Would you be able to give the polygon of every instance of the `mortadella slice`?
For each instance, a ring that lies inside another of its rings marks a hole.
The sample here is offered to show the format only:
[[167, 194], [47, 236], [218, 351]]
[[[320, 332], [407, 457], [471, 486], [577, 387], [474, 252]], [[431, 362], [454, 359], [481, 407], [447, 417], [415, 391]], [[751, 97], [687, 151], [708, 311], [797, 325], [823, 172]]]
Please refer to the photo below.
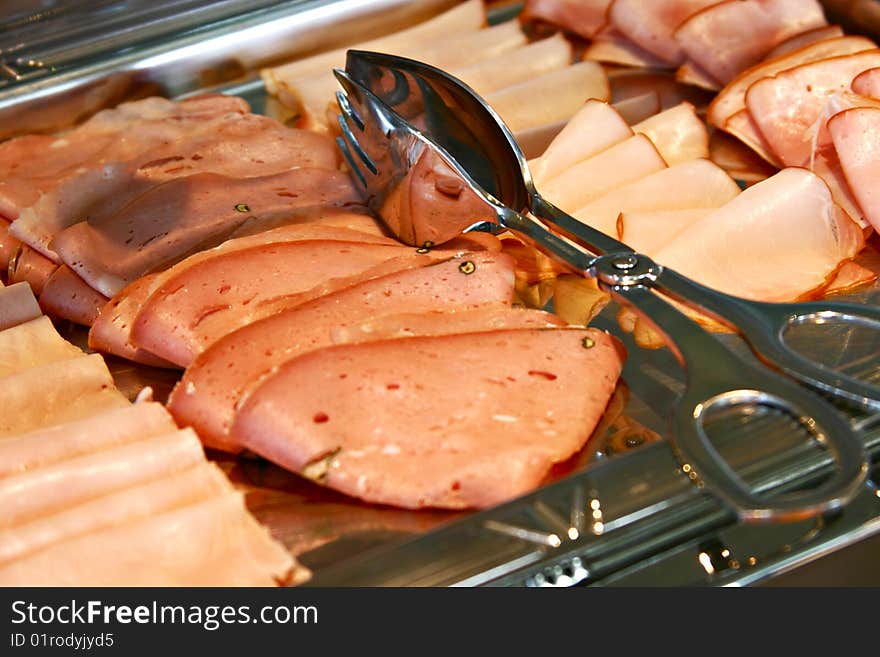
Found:
[[111, 408], [128, 405], [129, 401], [115, 388], [113, 379], [102, 357], [98, 354], [91, 354], [29, 369], [5, 378], [0, 389], [0, 408], [4, 409], [0, 417], [0, 437], [21, 433], [78, 419]]
[[193, 426], [208, 446], [236, 452], [242, 447], [228, 434], [235, 406], [247, 389], [273, 368], [300, 353], [331, 344], [348, 329], [369, 320], [387, 315], [484, 307], [507, 308], [513, 297], [514, 275], [512, 258], [502, 254], [483, 253], [467, 255], [427, 267], [400, 272], [355, 285], [284, 311], [238, 330], [221, 339], [195, 359], [169, 397], [168, 407], [180, 424]]
[[237, 411], [233, 432], [252, 450], [285, 467], [342, 492], [367, 501], [411, 508], [484, 508], [503, 502], [536, 488], [554, 464], [567, 459], [584, 446], [605, 410], [621, 371], [622, 359], [613, 338], [603, 332], [586, 329], [521, 329], [383, 341], [331, 347], [288, 361], [256, 388]]
[[46, 281], [40, 294], [39, 301], [41, 307], [45, 313], [53, 317], [67, 320], [85, 326], [91, 326], [109, 299], [92, 288], [66, 265], [62, 265], [55, 270]]
[[273, 301], [290, 299], [338, 279], [348, 279], [362, 275], [383, 264], [403, 258], [417, 264], [421, 261], [429, 264], [431, 256], [407, 247], [351, 242], [316, 240], [274, 243], [218, 254], [195, 264], [169, 279], [151, 295], [136, 317], [131, 336], [133, 343], [162, 358], [185, 367], [199, 353], [223, 336], [264, 316]]
[[315, 212], [316, 208], [358, 205], [361, 198], [348, 176], [336, 171], [302, 168], [267, 177], [234, 179], [214, 174], [200, 174], [172, 180], [145, 193], [100, 223], [80, 222], [58, 234], [51, 245], [61, 259], [96, 290], [109, 297], [140, 276], [175, 263], [195, 251], [217, 245], [248, 220], [289, 218]]
[[82, 351], [61, 337], [48, 317], [42, 316], [10, 328], [0, 331], [0, 378], [21, 372], [31, 368], [85, 355]]

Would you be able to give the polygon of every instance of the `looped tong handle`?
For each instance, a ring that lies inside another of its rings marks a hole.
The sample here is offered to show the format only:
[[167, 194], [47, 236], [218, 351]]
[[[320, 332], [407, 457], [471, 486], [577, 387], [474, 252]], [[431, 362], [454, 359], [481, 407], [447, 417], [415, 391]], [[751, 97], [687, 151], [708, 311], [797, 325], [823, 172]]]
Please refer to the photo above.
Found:
[[[654, 265], [649, 259], [631, 254], [600, 257], [595, 266], [597, 276], [619, 300], [633, 307], [663, 334], [686, 369], [686, 387], [673, 416], [670, 440], [684, 470], [732, 508], [743, 521], [797, 520], [834, 511], [842, 507], [857, 493], [867, 476], [868, 464], [863, 447], [844, 416], [822, 398], [771, 370], [754, 365], [735, 354], [674, 307], [636, 280], [647, 272], [649, 283], [662, 289], [668, 271]], [[719, 408], [757, 405], [783, 412], [833, 454], [837, 467], [835, 473], [817, 487], [767, 500], [758, 495], [724, 460], [712, 444], [706, 431], [705, 422], [711, 411]]]

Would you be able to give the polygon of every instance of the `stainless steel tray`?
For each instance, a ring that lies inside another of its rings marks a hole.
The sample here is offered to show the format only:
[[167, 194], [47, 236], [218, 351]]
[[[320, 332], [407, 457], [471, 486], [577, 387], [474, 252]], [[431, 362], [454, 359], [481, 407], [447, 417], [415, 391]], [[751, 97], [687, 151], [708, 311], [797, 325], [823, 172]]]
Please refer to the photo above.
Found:
[[[819, 521], [767, 526], [744, 526], [713, 497], [698, 489], [682, 471], [662, 437], [683, 374], [668, 350], [642, 350], [618, 330], [615, 307], [607, 308], [595, 323], [621, 337], [629, 352], [623, 378], [603, 422], [584, 451], [556, 469], [537, 492], [485, 512], [407, 511], [363, 504], [313, 484], [261, 460], [212, 455], [247, 493], [250, 510], [314, 573], [312, 584], [395, 585], [749, 584], [763, 581], [880, 532], [880, 499], [872, 483], [839, 515]], [[120, 19], [120, 29], [96, 30], [95, 24], [64, 13], [26, 21], [20, 15], [0, 17], [22, 37], [11, 44], [0, 39], [0, 56], [18, 67], [0, 86], [0, 137], [26, 131], [62, 127], [103, 106], [152, 92], [173, 96], [210, 89], [243, 96], [256, 111], [271, 113], [263, 86], [252, 69], [265, 63], [390, 31], [454, 3], [449, 0], [410, 3], [403, 0], [260, 3], [220, 2], [207, 6], [181, 0], [155, 4], [131, 0], [129, 21]], [[762, 411], [719, 418], [712, 433], [719, 450], [750, 482], [769, 492], [816, 481], [830, 466], [825, 455], [791, 432], [784, 418]], [[803, 348], [822, 353], [828, 366], [869, 368], [880, 379], [878, 344], [851, 329], [818, 342], [807, 337]], [[132, 397], [145, 385], [153, 386], [157, 398], [164, 399], [179, 375], [108, 358], [118, 385]], [[880, 418], [852, 413], [875, 465], [880, 461]], [[63, 39], [45, 39], [46, 32], [28, 26], [60, 20]], [[880, 287], [875, 286], [850, 297], [861, 303], [880, 303]], [[66, 336], [84, 345], [85, 331], [65, 325]], [[140, 29], [126, 31], [133, 15], [143, 19]], [[510, 2], [491, 16], [496, 19], [511, 11]], [[113, 2], [97, 2], [94, 10], [108, 11]], [[725, 337], [735, 348], [745, 350], [735, 337]], [[21, 70], [20, 60], [40, 63]]]

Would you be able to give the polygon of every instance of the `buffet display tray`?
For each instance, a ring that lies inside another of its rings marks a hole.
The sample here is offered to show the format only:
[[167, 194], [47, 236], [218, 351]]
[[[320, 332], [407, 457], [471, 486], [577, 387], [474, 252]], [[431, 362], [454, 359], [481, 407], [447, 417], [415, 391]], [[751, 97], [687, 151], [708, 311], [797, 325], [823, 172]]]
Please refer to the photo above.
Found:
[[[786, 524], [744, 525], [710, 493], [699, 489], [681, 468], [665, 439], [670, 411], [683, 384], [683, 371], [668, 349], [644, 350], [619, 329], [613, 303], [593, 323], [621, 338], [629, 354], [620, 383], [602, 422], [583, 452], [555, 469], [538, 491], [499, 507], [479, 512], [409, 511], [359, 503], [255, 458], [210, 454], [246, 493], [250, 511], [312, 571], [311, 585], [742, 585], [763, 582], [880, 532], [880, 492], [870, 480], [852, 503], [835, 516]], [[16, 28], [21, 39], [12, 44], [0, 41], [0, 138], [33, 130], [59, 129], [105, 106], [155, 93], [174, 97], [211, 90], [240, 95], [250, 102], [255, 112], [276, 112], [254, 69], [265, 64], [390, 32], [456, 3], [449, 0], [410, 2], [403, 0], [257, 3], [226, 0], [205, 6], [184, 0], [152, 2], [94, 2], [93, 12], [106, 12], [106, 30], [73, 11], [0, 17], [0, 26]], [[793, 430], [786, 418], [761, 407], [717, 417], [709, 431], [716, 448], [746, 480], [768, 495], [817, 482], [832, 466], [828, 455]], [[880, 339], [856, 327], [838, 327], [822, 336], [804, 335], [800, 347], [820, 355], [827, 367], [857, 370], [880, 382]], [[107, 357], [118, 386], [132, 398], [148, 385], [163, 401], [180, 374]], [[842, 408], [850, 416], [872, 459], [875, 480], [880, 458], [880, 417]], [[880, 304], [880, 285], [847, 296], [847, 301]], [[496, 22], [515, 13], [516, 3], [498, 3], [489, 13]], [[87, 333], [81, 327], [63, 325], [64, 335], [84, 347]], [[722, 336], [735, 350], [748, 351], [735, 336]]]

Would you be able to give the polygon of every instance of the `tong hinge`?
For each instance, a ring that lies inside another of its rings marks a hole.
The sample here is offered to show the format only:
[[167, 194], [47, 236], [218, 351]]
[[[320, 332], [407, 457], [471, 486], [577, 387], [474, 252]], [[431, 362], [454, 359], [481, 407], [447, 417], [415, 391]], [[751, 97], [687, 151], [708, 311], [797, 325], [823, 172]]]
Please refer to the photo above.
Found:
[[662, 271], [661, 267], [648, 257], [630, 252], [618, 252], [597, 257], [591, 264], [590, 273], [603, 283], [610, 286], [619, 287], [629, 287], [640, 285], [651, 287]]

